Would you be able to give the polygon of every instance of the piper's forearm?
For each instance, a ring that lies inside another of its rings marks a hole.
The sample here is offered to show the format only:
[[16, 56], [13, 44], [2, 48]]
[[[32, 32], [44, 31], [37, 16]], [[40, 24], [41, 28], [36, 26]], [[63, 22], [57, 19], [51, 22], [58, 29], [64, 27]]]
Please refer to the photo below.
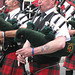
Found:
[[8, 31], [5, 31], [5, 37], [15, 37], [15, 34], [17, 30], [12, 30]]
[[[55, 52], [64, 48], [65, 46], [65, 37], [60, 37], [56, 39], [52, 41], [51, 41], [44, 45], [39, 47], [34, 48], [34, 55], [43, 54], [47, 54]], [[61, 43], [61, 41], [62, 41], [62, 42]]]

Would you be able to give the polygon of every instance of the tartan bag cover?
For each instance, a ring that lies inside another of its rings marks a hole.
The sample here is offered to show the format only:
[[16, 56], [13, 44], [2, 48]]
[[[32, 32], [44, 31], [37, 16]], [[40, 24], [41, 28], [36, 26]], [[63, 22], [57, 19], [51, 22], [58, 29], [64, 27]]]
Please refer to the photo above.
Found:
[[4, 60], [3, 65], [0, 69], [0, 75], [23, 75], [23, 66], [22, 65], [19, 67], [18, 68], [17, 62], [17, 58], [15, 52], [11, 53], [7, 55], [6, 55]]
[[[60, 68], [59, 64], [52, 66], [49, 64], [42, 64], [40, 65], [34, 62], [29, 62], [29, 64], [30, 72], [34, 74], [35, 75], [60, 75]], [[49, 68], [49, 66], [50, 66], [50, 67]]]
[[63, 66], [64, 67], [71, 69], [74, 69], [75, 71], [75, 54], [73, 54], [72, 57], [68, 57], [66, 56]]

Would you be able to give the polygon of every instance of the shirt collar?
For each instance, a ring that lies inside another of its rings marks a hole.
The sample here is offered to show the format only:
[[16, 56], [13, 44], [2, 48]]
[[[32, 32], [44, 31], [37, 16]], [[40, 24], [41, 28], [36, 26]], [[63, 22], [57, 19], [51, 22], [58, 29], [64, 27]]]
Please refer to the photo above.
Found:
[[45, 12], [46, 14], [47, 15], [48, 15], [55, 10], [55, 6], [54, 8], [52, 8]]

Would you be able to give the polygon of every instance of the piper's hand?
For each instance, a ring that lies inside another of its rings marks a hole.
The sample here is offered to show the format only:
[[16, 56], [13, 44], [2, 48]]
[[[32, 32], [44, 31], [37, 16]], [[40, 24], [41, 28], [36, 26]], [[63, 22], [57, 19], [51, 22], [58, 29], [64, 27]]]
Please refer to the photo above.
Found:
[[18, 66], [20, 66], [20, 63], [25, 64], [26, 60], [25, 60], [24, 56], [23, 56], [19, 54], [17, 57], [18, 62]]
[[[20, 49], [16, 51], [18, 61], [18, 65], [19, 67], [21, 62], [22, 63], [24, 64], [25, 63], [24, 59], [29, 56], [31, 55], [29, 54], [33, 55], [29, 52], [31, 50], [29, 41], [27, 40], [22, 49]], [[28, 51], [28, 49], [29, 49], [29, 50]], [[22, 58], [21, 59], [21, 57], [22, 57]]]
[[27, 48], [23, 48], [16, 51], [16, 55], [20, 55], [19, 54], [23, 56], [23, 57], [27, 57], [32, 56], [32, 48], [30, 47], [25, 47]]

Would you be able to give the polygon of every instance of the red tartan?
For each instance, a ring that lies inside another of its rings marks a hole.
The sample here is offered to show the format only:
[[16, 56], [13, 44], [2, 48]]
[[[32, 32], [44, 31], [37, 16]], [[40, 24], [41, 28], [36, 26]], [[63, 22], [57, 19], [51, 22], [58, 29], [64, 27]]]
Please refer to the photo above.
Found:
[[73, 56], [69, 58], [70, 57], [66, 57], [64, 62], [63, 67], [65, 67], [69, 69], [75, 69], [75, 53]]
[[[53, 66], [53, 67], [47, 67], [50, 66], [49, 64], [41, 64], [41, 65], [38, 65], [38, 64], [34, 63], [31, 62], [29, 64], [30, 71], [32, 73], [36, 72], [36, 71], [39, 71], [39, 72], [35, 73], [35, 75], [60, 75], [60, 66], [58, 65], [57, 66]], [[46, 68], [46, 69], [43, 69], [43, 68]], [[42, 69], [42, 70], [41, 69]], [[39, 70], [40, 70], [40, 71]]]
[[18, 67], [17, 64], [17, 59], [14, 51], [13, 53], [11, 53], [7, 55], [6, 56], [4, 60], [4, 62], [2, 68], [0, 68], [0, 75], [23, 75], [23, 66]]

